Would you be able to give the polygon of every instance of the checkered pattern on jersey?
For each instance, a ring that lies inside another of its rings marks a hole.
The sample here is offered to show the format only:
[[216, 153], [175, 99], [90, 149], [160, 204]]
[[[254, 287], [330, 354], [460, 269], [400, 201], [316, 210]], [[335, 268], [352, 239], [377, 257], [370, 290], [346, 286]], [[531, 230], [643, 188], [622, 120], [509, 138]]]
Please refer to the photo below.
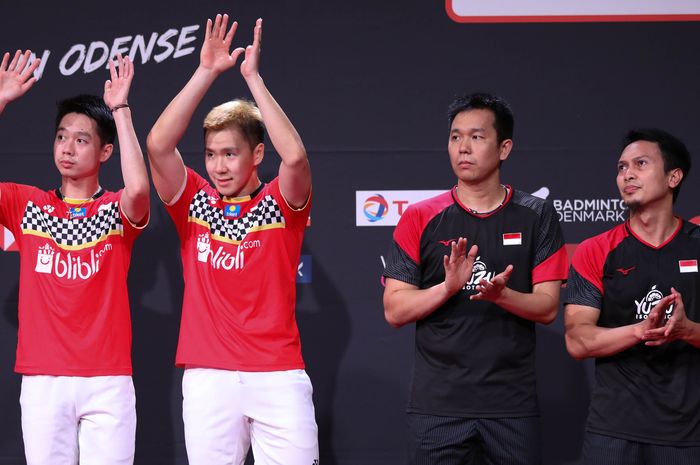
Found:
[[266, 196], [246, 214], [239, 218], [225, 218], [223, 211], [216, 202], [212, 206], [211, 198], [205, 191], [198, 191], [190, 203], [189, 210], [189, 217], [208, 224], [212, 235], [222, 237], [231, 241], [241, 241], [250, 230], [260, 227], [285, 223], [280, 207], [271, 195]]
[[27, 205], [21, 224], [21, 229], [35, 231], [50, 236], [60, 246], [66, 246], [73, 247], [93, 243], [115, 231], [121, 234], [123, 230], [123, 226], [117, 202], [101, 205], [97, 214], [89, 217], [75, 219], [61, 218], [50, 215], [42, 210], [39, 206], [30, 201]]

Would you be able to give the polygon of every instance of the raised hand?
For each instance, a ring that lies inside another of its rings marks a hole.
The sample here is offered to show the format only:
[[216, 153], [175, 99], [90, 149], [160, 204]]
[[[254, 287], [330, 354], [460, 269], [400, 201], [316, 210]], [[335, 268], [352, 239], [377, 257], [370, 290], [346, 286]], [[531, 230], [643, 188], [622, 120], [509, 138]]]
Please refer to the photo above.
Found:
[[103, 98], [107, 106], [111, 109], [118, 105], [128, 104], [128, 97], [130, 88], [134, 75], [134, 69], [133, 64], [128, 56], [124, 57], [119, 53], [116, 58], [118, 68], [115, 67], [115, 61], [109, 60], [110, 79], [105, 82]]
[[23, 53], [18, 49], [10, 62], [10, 53], [4, 53], [0, 68], [0, 112], [6, 104], [20, 97], [30, 89], [37, 80], [33, 75], [40, 63], [40, 59], [35, 59], [28, 67], [27, 64], [31, 55], [31, 51], [27, 50]]
[[461, 290], [472, 274], [473, 265], [479, 248], [475, 244], [471, 247], [468, 254], [466, 252], [467, 240], [460, 237], [457, 241], [451, 243], [451, 252], [449, 257], [445, 254], [443, 261], [445, 272], [445, 287], [451, 296]]
[[242, 76], [245, 78], [253, 77], [259, 73], [259, 66], [261, 50], [262, 34], [262, 20], [260, 17], [256, 22], [254, 30], [254, 35], [253, 44], [246, 47], [244, 61], [242, 62], [240, 67]]
[[227, 33], [226, 30], [229, 18], [227, 14], [223, 15], [217, 14], [213, 24], [211, 19], [207, 20], [204, 42], [200, 54], [200, 67], [206, 69], [211, 70], [219, 74], [235, 66], [237, 60], [240, 54], [246, 51], [242, 48], [236, 48], [233, 52], [229, 52], [231, 45], [238, 23], [234, 21]]
[[470, 300], [484, 300], [494, 302], [499, 298], [506, 287], [507, 283], [511, 276], [513, 271], [513, 265], [508, 265], [504, 271], [495, 276], [490, 280], [481, 279], [479, 283], [477, 284], [476, 289], [479, 293], [470, 296]]
[[[676, 291], [675, 288], [671, 288], [671, 294], [660, 300], [650, 313], [647, 319], [648, 320], [654, 315], [655, 319], [650, 323], [650, 327], [646, 329], [643, 335], [646, 345], [651, 346], [658, 346], [674, 340], [682, 339], [686, 336], [688, 323], [684, 305], [681, 294]], [[667, 310], [673, 304], [672, 314], [669, 319], [664, 323], [664, 317]]]

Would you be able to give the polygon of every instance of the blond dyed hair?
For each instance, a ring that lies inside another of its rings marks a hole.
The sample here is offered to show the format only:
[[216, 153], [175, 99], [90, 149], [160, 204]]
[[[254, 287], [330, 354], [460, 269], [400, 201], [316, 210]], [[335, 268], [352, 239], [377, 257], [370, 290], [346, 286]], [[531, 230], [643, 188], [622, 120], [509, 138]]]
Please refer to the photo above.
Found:
[[258, 108], [254, 102], [242, 99], [237, 99], [219, 105], [211, 109], [204, 119], [203, 128], [205, 138], [208, 131], [220, 131], [229, 128], [238, 128], [253, 150], [260, 143], [264, 143], [264, 126], [262, 116]]

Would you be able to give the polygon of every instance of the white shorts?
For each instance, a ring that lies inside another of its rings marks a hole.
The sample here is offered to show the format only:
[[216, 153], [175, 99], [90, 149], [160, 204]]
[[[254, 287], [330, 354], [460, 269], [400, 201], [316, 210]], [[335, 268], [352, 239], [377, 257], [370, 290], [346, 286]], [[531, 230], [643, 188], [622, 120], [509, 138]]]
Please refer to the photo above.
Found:
[[25, 375], [22, 379], [20, 399], [23, 435], [27, 465], [132, 465], [134, 458], [136, 420], [134, 387], [131, 376], [108, 376], [86, 377], [33, 375]]
[[318, 432], [312, 398], [312, 386], [308, 376], [304, 370], [296, 370], [269, 372], [245, 372], [200, 368], [187, 368], [183, 377], [183, 415], [187, 453], [190, 465], [243, 464], [251, 444], [256, 465], [317, 465], [319, 457], [318, 442]]

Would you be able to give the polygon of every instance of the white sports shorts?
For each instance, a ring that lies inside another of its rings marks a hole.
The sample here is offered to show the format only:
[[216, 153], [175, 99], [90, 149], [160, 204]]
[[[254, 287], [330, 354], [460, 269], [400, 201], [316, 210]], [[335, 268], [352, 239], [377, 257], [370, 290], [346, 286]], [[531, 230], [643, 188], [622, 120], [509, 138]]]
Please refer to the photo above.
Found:
[[25, 375], [22, 379], [20, 399], [23, 435], [27, 465], [126, 465], [132, 465], [134, 460], [136, 420], [134, 387], [131, 376], [107, 376], [85, 377], [34, 375]]
[[312, 397], [312, 386], [309, 378], [304, 370], [296, 370], [269, 372], [244, 372], [203, 368], [186, 368], [183, 378], [183, 415], [187, 453], [190, 465], [243, 464], [251, 445], [256, 465], [317, 465], [319, 459], [318, 434]]

